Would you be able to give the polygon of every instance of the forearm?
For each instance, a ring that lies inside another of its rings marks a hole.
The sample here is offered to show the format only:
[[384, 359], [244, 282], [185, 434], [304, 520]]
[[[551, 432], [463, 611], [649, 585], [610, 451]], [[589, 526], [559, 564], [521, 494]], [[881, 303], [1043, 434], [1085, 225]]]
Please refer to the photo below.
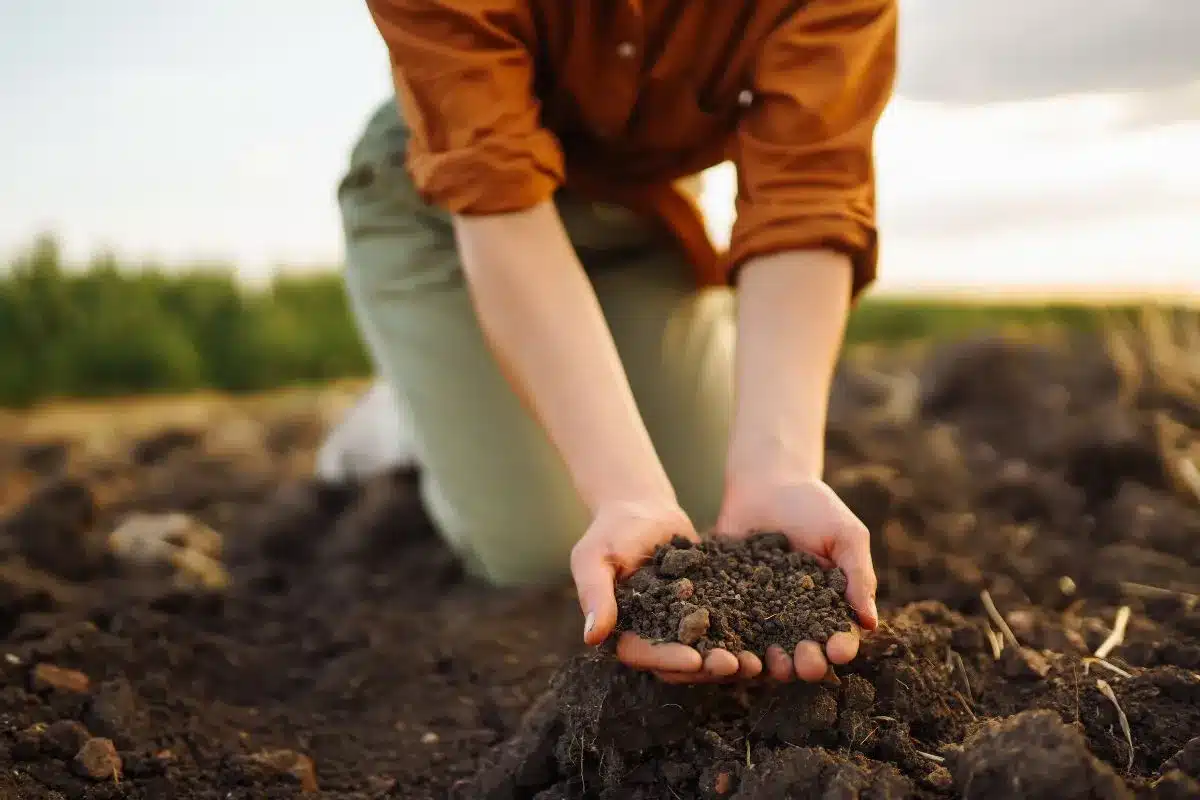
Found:
[[741, 270], [738, 293], [736, 393], [737, 401], [727, 472], [732, 482], [766, 474], [803, 480], [820, 478], [823, 470], [824, 434], [831, 383], [843, 337], [850, 304], [851, 270], [847, 257], [827, 251], [781, 253], [747, 262]]
[[593, 512], [605, 504], [648, 500], [672, 504], [675, 498], [635, 403], [629, 384], [597, 299], [552, 204], [545, 203], [529, 211], [496, 216], [456, 219], [455, 227], [471, 297], [488, 343], [515, 390], [522, 396], [561, 453], [586, 504]]

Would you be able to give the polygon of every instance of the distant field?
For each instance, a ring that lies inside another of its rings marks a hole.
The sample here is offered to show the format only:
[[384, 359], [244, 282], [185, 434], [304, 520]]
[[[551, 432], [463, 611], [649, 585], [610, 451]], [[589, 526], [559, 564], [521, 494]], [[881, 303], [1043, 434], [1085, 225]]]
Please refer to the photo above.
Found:
[[[348, 309], [339, 276], [335, 272], [288, 275], [259, 288], [242, 285], [231, 268], [162, 269], [98, 258], [86, 265], [64, 264], [54, 241], [46, 238], [0, 272], [0, 407], [21, 408], [56, 398], [115, 397], [210, 390], [239, 394], [368, 377], [369, 363]], [[968, 296], [929, 299], [875, 294], [866, 296], [854, 313], [848, 331], [849, 344], [898, 343], [1008, 330], [1052, 327], [1073, 330], [1095, 330], [1107, 316], [1137, 317], [1139, 305], [1057, 300], [1039, 305], [1018, 298], [994, 302]]]

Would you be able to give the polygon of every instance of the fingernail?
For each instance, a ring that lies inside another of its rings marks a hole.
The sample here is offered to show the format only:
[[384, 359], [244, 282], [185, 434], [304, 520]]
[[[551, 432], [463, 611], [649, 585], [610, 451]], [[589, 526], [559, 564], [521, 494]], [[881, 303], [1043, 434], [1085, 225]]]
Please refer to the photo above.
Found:
[[595, 625], [595, 612], [590, 612], [586, 615], [584, 632], [585, 638], [590, 635]]
[[878, 622], [879, 618], [878, 610], [875, 598], [873, 596], [869, 601], [869, 608], [872, 619]]

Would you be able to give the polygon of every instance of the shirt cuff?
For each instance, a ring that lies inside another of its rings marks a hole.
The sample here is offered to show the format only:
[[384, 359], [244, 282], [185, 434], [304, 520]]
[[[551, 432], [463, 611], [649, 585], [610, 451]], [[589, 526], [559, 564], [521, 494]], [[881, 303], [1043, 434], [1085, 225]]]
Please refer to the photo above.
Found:
[[731, 285], [736, 284], [739, 270], [751, 259], [788, 251], [828, 250], [841, 253], [850, 258], [853, 271], [852, 298], [856, 298], [876, 279], [878, 256], [878, 241], [877, 232], [871, 215], [842, 208], [812, 208], [800, 210], [754, 207], [741, 210], [732, 232], [729, 250], [725, 259], [726, 280]]
[[564, 180], [564, 161], [558, 141], [549, 131], [539, 130], [527, 136], [488, 139], [470, 147], [433, 153], [424, 151], [411, 140], [406, 160], [408, 169], [419, 194], [426, 203], [460, 215], [482, 215], [508, 213], [526, 210], [552, 197]]

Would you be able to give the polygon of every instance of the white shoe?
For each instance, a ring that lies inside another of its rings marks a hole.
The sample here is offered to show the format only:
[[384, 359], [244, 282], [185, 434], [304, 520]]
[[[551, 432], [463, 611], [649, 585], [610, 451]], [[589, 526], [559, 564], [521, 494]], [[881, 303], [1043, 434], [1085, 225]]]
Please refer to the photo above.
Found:
[[377, 379], [349, 410], [338, 424], [329, 432], [316, 457], [315, 475], [322, 480], [339, 483], [362, 481], [393, 469], [415, 467], [417, 462], [412, 424], [395, 394], [385, 380]]

